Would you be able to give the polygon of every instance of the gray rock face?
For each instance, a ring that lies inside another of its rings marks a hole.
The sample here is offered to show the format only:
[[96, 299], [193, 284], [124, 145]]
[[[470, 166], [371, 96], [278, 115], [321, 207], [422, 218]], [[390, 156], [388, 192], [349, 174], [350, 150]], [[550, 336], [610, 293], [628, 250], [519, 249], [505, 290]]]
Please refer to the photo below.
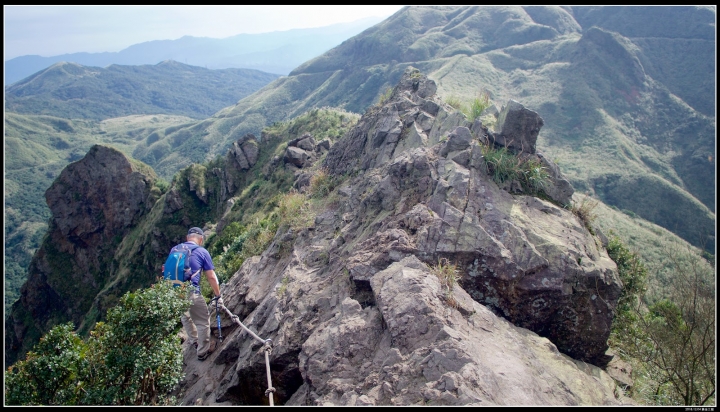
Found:
[[[498, 317], [486, 307], [474, 301], [458, 286], [453, 289], [454, 306], [449, 305], [447, 295], [437, 276], [414, 256], [404, 258], [372, 276], [369, 288], [364, 293], [350, 295], [340, 268], [325, 270], [305, 267], [306, 250], [283, 260], [283, 271], [266, 255], [249, 260], [226, 287], [227, 307], [244, 316], [246, 325], [263, 337], [272, 336], [274, 344], [272, 356], [275, 405], [468, 405], [479, 406], [504, 405], [621, 405], [624, 400], [615, 398], [613, 379], [599, 368], [576, 361], [558, 351], [550, 341]], [[203, 404], [261, 404], [266, 386], [262, 356], [251, 348], [260, 346], [223, 322], [223, 335], [228, 337], [208, 362], [195, 361], [192, 347], [185, 350], [186, 374], [184, 404], [190, 404], [200, 397]], [[289, 278], [286, 289], [279, 293], [278, 278]]]
[[[272, 338], [271, 370], [277, 405], [619, 405], [626, 401], [615, 397], [613, 379], [602, 370], [583, 361], [603, 365], [612, 313], [621, 290], [614, 263], [572, 213], [551, 203], [530, 196], [513, 195], [498, 187], [486, 173], [481, 147], [468, 123], [428, 93], [434, 89], [429, 80], [410, 68], [386, 104], [369, 110], [354, 129], [332, 146], [323, 165], [337, 176], [351, 170], [361, 172], [340, 185], [333, 202], [318, 212], [310, 228], [279, 231], [263, 255], [247, 259], [222, 290], [227, 308], [262, 338]], [[221, 325], [226, 340], [205, 363], [194, 362], [192, 348], [186, 348], [187, 377], [179, 394], [183, 404], [251, 404], [263, 404], [267, 385], [260, 346], [226, 318]], [[433, 268], [442, 257], [457, 267], [459, 280], [451, 289], [440, 281]]]
[[323, 148], [330, 148], [329, 141], [323, 142], [320, 147], [309, 133], [305, 133], [301, 137], [293, 139], [288, 142], [288, 146], [283, 157], [283, 161], [298, 168], [302, 168], [307, 167], [313, 164], [317, 158], [317, 154], [322, 152]]
[[[82, 160], [68, 165], [45, 194], [46, 200], [53, 216], [53, 221], [63, 236], [91, 245], [96, 235], [107, 235], [127, 227], [145, 210], [143, 206], [149, 194], [149, 177], [134, 169], [131, 164], [123, 154], [112, 148], [97, 145], [92, 147]], [[93, 184], [86, 184], [91, 180]]]
[[564, 176], [559, 169], [558, 165], [551, 160], [542, 155], [543, 154], [537, 151], [536, 155], [538, 159], [549, 173], [551, 182], [544, 189], [545, 193], [552, 199], [564, 205], [570, 205], [574, 189], [568, 180]]
[[308, 163], [311, 157], [310, 153], [309, 153], [302, 149], [297, 147], [287, 147], [284, 157], [284, 162], [292, 164], [299, 168], [304, 167], [306, 163]]
[[467, 149], [470, 145], [472, 141], [472, 136], [470, 130], [466, 127], [458, 127], [448, 135], [448, 139], [445, 145], [444, 144], [440, 151], [440, 156], [447, 157], [448, 153]]
[[238, 170], [247, 170], [254, 166], [257, 161], [257, 158], [259, 151], [256, 137], [252, 134], [248, 134], [233, 143], [226, 156], [227, 160], [234, 160], [227, 163], [236, 165]]
[[315, 150], [316, 144], [315, 139], [310, 136], [307, 137], [297, 142], [297, 147], [306, 151], [311, 151]]
[[496, 144], [512, 148], [513, 151], [534, 154], [538, 134], [544, 123], [543, 119], [535, 112], [526, 108], [521, 104], [513, 100], [509, 100], [498, 116], [496, 129], [499, 131], [490, 134], [490, 139]]

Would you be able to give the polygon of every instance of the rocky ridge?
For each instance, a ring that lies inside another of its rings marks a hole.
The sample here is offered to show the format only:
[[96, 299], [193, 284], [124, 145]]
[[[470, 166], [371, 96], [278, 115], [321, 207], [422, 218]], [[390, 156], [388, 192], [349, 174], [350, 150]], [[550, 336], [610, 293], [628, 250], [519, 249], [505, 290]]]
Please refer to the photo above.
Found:
[[[250, 257], [222, 288], [226, 305], [246, 325], [274, 344], [270, 358], [276, 405], [618, 405], [628, 401], [617, 394], [613, 379], [599, 367], [606, 364], [607, 335], [620, 288], [613, 264], [596, 238], [562, 205], [568, 203], [573, 188], [533, 144], [543, 119], [515, 101], [497, 111], [499, 127], [488, 130], [480, 121], [472, 124], [436, 96], [434, 82], [410, 67], [386, 103], [370, 108], [351, 131], [334, 144], [302, 134], [290, 140], [281, 155], [270, 159], [253, 135], [239, 139], [223, 158], [206, 165], [194, 165], [181, 172], [164, 195], [152, 184], [154, 177], [137, 172], [142, 166], [101, 145], [66, 169], [48, 192], [55, 223], [50, 236], [75, 251], [51, 258], [46, 255], [54, 243], [45, 243], [34, 259], [34, 271], [6, 326], [6, 346], [16, 356], [24, 351], [17, 346], [67, 318], [87, 329], [121, 292], [154, 282], [157, 266], [173, 242], [200, 219], [209, 231], [223, 229], [238, 193], [250, 184], [255, 165], [266, 159], [261, 174], [282, 168], [295, 175], [295, 188], [307, 191], [309, 176], [321, 166], [339, 183], [309, 227], [279, 230], [269, 247], [259, 256]], [[190, 346], [184, 346], [186, 376], [175, 393], [182, 404], [217, 404], [246, 405], [266, 403], [266, 370], [259, 346], [226, 317], [222, 319], [223, 342], [208, 360], [199, 362]], [[483, 155], [484, 144], [524, 141], [515, 155], [543, 162], [551, 172], [541, 200], [513, 180], [499, 186], [491, 179]], [[69, 262], [74, 273], [105, 274], [103, 279], [70, 279], [74, 288], [93, 288], [66, 294], [59, 262]], [[452, 289], [438, 278], [435, 265], [443, 258], [456, 265], [461, 276]], [[27, 325], [28, 314], [38, 320]], [[511, 137], [509, 131], [527, 131]]]
[[[434, 82], [410, 67], [388, 101], [368, 110], [356, 127], [331, 147], [322, 164], [333, 176], [345, 178], [326, 209], [317, 215], [310, 228], [280, 231], [263, 255], [250, 258], [222, 289], [226, 306], [260, 336], [272, 339], [271, 369], [277, 405], [618, 405], [625, 401], [616, 396], [614, 382], [603, 370], [584, 361], [604, 366], [612, 313], [621, 289], [614, 265], [600, 244], [572, 213], [558, 205], [573, 191], [558, 171], [547, 185], [559, 195], [547, 201], [522, 193], [511, 183], [503, 189], [493, 182], [483, 165], [481, 141], [502, 137], [478, 124], [472, 124], [436, 97]], [[207, 362], [198, 362], [186, 346], [186, 377], [178, 391], [183, 404], [259, 404], [267, 401], [264, 360], [257, 344], [228, 319], [221, 322], [225, 340]], [[456, 264], [462, 276], [450, 292], [432, 269], [442, 257]], [[522, 108], [518, 117], [518, 103], [509, 103], [503, 110], [509, 123], [524, 116], [536, 130], [543, 120]], [[293, 165], [299, 178], [304, 174], [288, 155], [278, 167]], [[540, 157], [532, 144], [521, 155]]]

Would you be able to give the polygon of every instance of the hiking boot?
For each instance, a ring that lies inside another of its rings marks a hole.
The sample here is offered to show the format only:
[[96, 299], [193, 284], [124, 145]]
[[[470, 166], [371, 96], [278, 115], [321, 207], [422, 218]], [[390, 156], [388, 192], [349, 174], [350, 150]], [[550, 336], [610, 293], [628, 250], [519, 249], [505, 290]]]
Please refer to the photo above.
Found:
[[207, 352], [201, 355], [198, 355], [198, 360], [202, 361], [204, 360], [212, 354], [216, 348], [217, 344], [217, 340], [211, 339], [209, 348]]

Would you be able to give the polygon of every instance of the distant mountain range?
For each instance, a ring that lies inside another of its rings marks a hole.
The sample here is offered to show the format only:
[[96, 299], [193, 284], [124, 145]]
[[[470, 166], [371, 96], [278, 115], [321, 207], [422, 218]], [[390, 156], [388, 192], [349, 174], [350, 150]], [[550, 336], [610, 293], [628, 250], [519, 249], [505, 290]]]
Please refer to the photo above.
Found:
[[219, 110], [233, 104], [276, 79], [279, 75], [251, 69], [240, 69], [234, 68], [213, 70], [168, 60], [154, 65], [127, 66], [114, 64], [105, 68], [83, 66], [75, 63], [61, 62], [5, 88], [5, 110], [21, 114], [47, 115], [75, 119], [90, 119], [97, 120], [139, 114], [175, 114], [199, 119], [211, 116]]
[[167, 60], [173, 60], [190, 65], [204, 67], [209, 69], [246, 68], [282, 75], [286, 75], [297, 66], [323, 53], [347, 39], [380, 22], [383, 19], [375, 16], [348, 23], [342, 23], [323, 27], [306, 29], [296, 29], [255, 34], [241, 34], [221, 39], [187, 36], [174, 40], [157, 40], [136, 44], [118, 52], [90, 53], [76, 53], [47, 57], [32, 55], [21, 56], [5, 61], [5, 85], [9, 85], [61, 61], [72, 62], [87, 66], [105, 67], [112, 64], [129, 65], [139, 65], [154, 64]]

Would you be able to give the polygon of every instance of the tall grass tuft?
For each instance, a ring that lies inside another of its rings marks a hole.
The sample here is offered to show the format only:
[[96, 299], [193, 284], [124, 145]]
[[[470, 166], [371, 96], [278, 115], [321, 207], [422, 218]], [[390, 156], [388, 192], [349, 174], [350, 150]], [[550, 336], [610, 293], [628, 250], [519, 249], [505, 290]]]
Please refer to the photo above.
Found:
[[440, 281], [441, 287], [443, 290], [443, 296], [451, 307], [456, 307], [456, 302], [452, 294], [453, 290], [459, 279], [459, 272], [456, 264], [451, 264], [447, 258], [439, 258], [437, 265], [431, 267], [431, 272], [437, 276]]
[[526, 193], [536, 195], [542, 193], [550, 179], [550, 175], [548, 171], [539, 160], [531, 157], [522, 158], [511, 152], [505, 147], [497, 148], [492, 144], [482, 146], [482, 151], [486, 166], [488, 172], [496, 183], [501, 184], [505, 182], [516, 180], [520, 183], [523, 189]]
[[483, 92], [478, 94], [478, 96], [474, 98], [470, 104], [469, 111], [465, 113], [468, 118], [470, 122], [474, 122], [482, 113], [485, 109], [487, 109], [491, 104], [488, 91]]
[[520, 160], [505, 147], [497, 148], [491, 144], [483, 146], [482, 150], [488, 171], [496, 183], [502, 183], [518, 179], [520, 172]]
[[572, 213], [576, 215], [590, 233], [594, 235], [595, 234], [594, 230], [592, 226], [597, 216], [593, 211], [598, 204], [598, 201], [585, 196], [579, 204], [575, 203], [572, 204], [571, 209]]

